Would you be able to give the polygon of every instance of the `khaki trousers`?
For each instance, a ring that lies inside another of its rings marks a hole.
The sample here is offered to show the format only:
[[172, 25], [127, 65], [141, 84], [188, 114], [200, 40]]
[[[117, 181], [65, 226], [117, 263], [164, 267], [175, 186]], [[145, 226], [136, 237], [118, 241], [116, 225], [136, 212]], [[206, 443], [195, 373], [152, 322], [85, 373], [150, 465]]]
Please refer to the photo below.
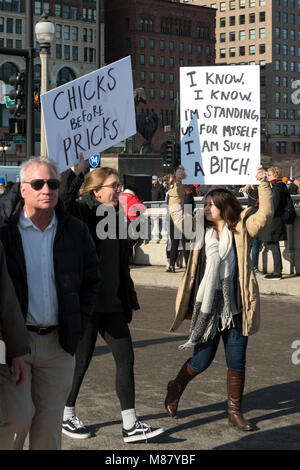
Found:
[[27, 374], [26, 381], [17, 387], [13, 376], [6, 365], [0, 366], [0, 450], [22, 450], [27, 434], [29, 434], [29, 450], [59, 450], [61, 446], [62, 422], [64, 407], [72, 385], [75, 363], [75, 359], [61, 347], [58, 341], [58, 331], [55, 330], [47, 335], [42, 336], [28, 330], [30, 341], [31, 353], [24, 356], [27, 366]]

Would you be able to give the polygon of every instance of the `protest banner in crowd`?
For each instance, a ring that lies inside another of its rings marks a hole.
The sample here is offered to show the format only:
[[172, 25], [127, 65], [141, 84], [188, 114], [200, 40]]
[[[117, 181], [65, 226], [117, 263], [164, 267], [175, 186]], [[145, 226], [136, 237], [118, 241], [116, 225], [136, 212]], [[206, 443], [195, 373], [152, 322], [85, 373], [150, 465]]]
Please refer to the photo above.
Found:
[[187, 178], [182, 182], [191, 184], [240, 185], [257, 183], [255, 176], [257, 168], [260, 164], [260, 82], [258, 65], [248, 65], [244, 66], [221, 66], [181, 67], [180, 71], [181, 163], [185, 167]]
[[115, 145], [136, 133], [136, 124], [131, 63], [130, 57], [126, 57], [45, 93], [41, 97], [44, 119], [48, 156], [57, 162], [59, 173], [78, 163], [80, 154], [83, 153], [85, 160], [94, 154], [98, 154], [106, 149]]

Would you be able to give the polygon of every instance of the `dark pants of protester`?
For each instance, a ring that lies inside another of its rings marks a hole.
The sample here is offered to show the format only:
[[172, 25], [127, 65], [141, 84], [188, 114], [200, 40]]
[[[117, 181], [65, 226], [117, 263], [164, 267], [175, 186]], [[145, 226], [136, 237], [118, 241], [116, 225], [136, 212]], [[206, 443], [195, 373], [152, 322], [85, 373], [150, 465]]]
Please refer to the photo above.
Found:
[[225, 349], [225, 356], [228, 369], [235, 372], [242, 372], [245, 370], [246, 358], [246, 350], [248, 341], [248, 337], [242, 335], [242, 314], [234, 315], [234, 327], [217, 332], [214, 338], [202, 344], [195, 345], [193, 356], [189, 362], [189, 365], [196, 371], [200, 373], [209, 367], [213, 360], [217, 351], [220, 339], [222, 337]]
[[177, 231], [177, 234], [172, 220], [171, 218], [170, 220], [170, 237], [171, 243], [170, 256], [170, 260], [169, 262], [170, 266], [175, 267], [176, 259], [177, 261], [179, 243], [182, 242], [183, 251], [186, 267], [188, 262], [189, 254], [189, 250], [187, 247], [187, 241], [185, 237]]
[[122, 312], [107, 313], [94, 313], [93, 317], [87, 327], [76, 353], [76, 362], [74, 375], [72, 389], [67, 401], [66, 406], [70, 407], [74, 406], [85, 374], [92, 358], [98, 334], [99, 333], [108, 345], [113, 355], [116, 365], [116, 390], [120, 403], [122, 412], [124, 410], [135, 408], [135, 396], [134, 373], [133, 369], [134, 361], [134, 355], [130, 331], [127, 323], [125, 317]]
[[273, 258], [273, 262], [274, 268], [273, 272], [276, 274], [281, 274], [282, 272], [282, 261], [280, 249], [279, 244], [279, 242], [267, 242], [266, 245], [267, 249], [271, 251]]
[[251, 244], [251, 250], [252, 262], [254, 269], [258, 269], [259, 250], [260, 249], [261, 241], [257, 239], [254, 239]]

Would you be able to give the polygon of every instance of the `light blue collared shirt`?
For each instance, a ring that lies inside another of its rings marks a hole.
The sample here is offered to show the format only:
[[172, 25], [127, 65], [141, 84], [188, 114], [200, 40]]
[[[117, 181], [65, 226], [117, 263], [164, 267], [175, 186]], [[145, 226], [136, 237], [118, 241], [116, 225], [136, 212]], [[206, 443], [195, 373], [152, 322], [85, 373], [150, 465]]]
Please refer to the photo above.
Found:
[[53, 248], [54, 240], [57, 228], [57, 220], [55, 212], [50, 223], [43, 232], [28, 218], [24, 207], [19, 220], [18, 227], [21, 235], [26, 266], [28, 291], [28, 312], [26, 321], [26, 325], [43, 326], [58, 325], [58, 303], [54, 272], [53, 253]]

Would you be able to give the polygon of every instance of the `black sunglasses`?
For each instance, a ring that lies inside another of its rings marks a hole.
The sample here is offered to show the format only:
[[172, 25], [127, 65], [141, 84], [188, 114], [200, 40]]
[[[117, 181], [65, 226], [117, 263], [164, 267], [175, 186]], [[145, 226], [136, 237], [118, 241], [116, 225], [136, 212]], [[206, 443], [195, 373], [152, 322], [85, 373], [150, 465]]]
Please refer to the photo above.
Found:
[[56, 190], [59, 188], [60, 182], [58, 179], [51, 179], [47, 180], [39, 179], [34, 179], [34, 180], [26, 182], [23, 182], [29, 184], [30, 184], [33, 190], [37, 191], [41, 190], [44, 186], [46, 184], [47, 184], [49, 189], [52, 190]]

